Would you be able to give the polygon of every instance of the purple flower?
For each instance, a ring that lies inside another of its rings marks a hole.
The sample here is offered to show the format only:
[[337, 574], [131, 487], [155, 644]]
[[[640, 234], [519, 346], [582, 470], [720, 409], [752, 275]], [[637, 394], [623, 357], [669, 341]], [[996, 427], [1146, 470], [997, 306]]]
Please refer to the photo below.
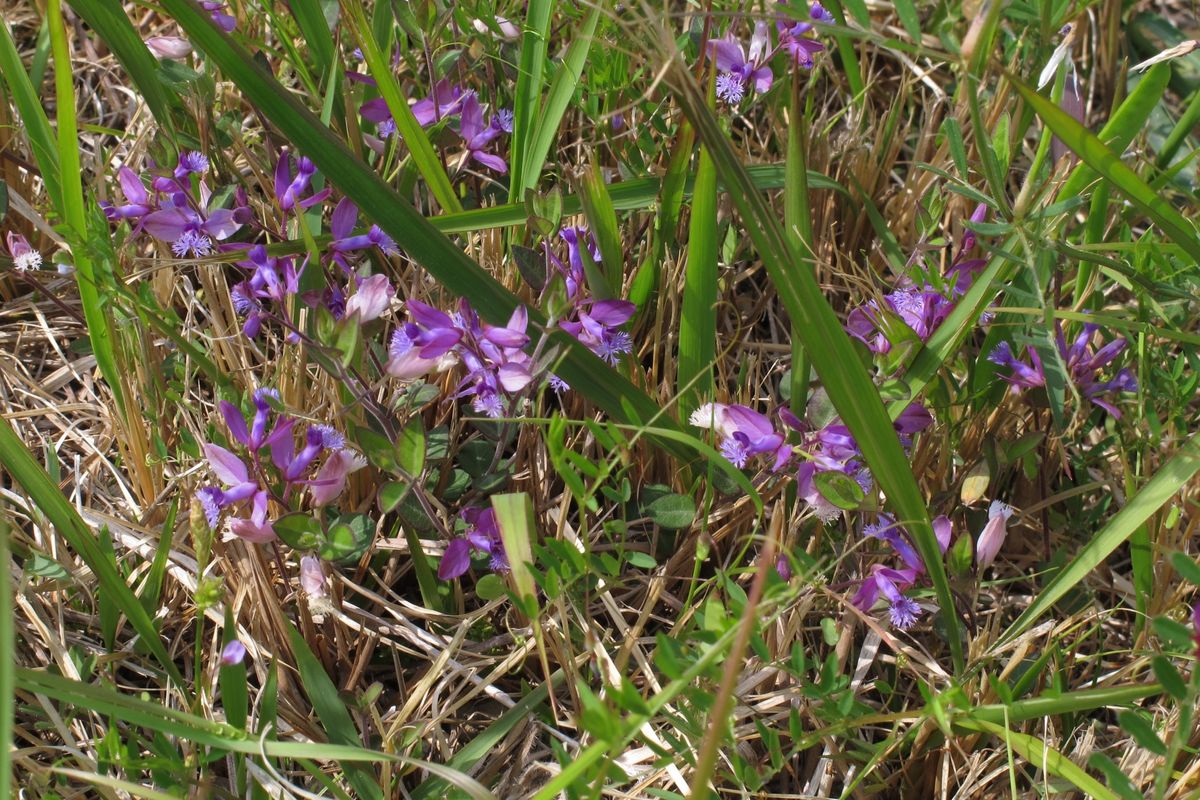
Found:
[[853, 309], [847, 317], [846, 331], [864, 343], [873, 352], [882, 354], [891, 351], [892, 342], [888, 332], [898, 319], [923, 342], [927, 340], [953, 310], [954, 302], [928, 286], [921, 288], [908, 285], [883, 296], [885, 308], [881, 311], [877, 301], [871, 301], [865, 306]]
[[702, 406], [692, 413], [689, 419], [690, 424], [717, 431], [720, 437], [720, 450], [723, 456], [739, 469], [744, 468], [751, 458], [758, 455], [767, 455], [773, 458], [772, 471], [779, 471], [792, 456], [792, 447], [786, 443], [785, 437], [776, 430], [768, 417], [746, 406], [710, 403]]
[[301, 197], [310, 187], [311, 181], [316, 171], [316, 167], [311, 160], [302, 155], [295, 159], [296, 175], [292, 176], [293, 157], [285, 150], [280, 156], [276, 166], [274, 181], [275, 195], [281, 209], [286, 212], [298, 209], [306, 209], [325, 200], [331, 192], [330, 187], [307, 197]]
[[393, 334], [389, 348], [390, 359], [385, 369], [389, 374], [402, 380], [413, 380], [440, 366], [447, 367], [453, 364], [453, 360], [446, 358], [463, 337], [463, 331], [450, 316], [439, 310], [415, 300], [407, 300], [404, 306], [412, 320], [400, 326]]
[[236, 26], [236, 19], [222, 11], [225, 3], [220, 0], [200, 0], [200, 5], [202, 9], [210, 13], [211, 18], [217, 26], [227, 33], [233, 31]]
[[462, 88], [451, 84], [449, 80], [443, 79], [435, 83], [431, 94], [427, 97], [414, 103], [410, 107], [417, 121], [422, 127], [426, 127], [448, 116], [458, 113], [464, 103], [464, 92]]
[[456, 397], [472, 396], [474, 411], [496, 419], [504, 414], [505, 406], [503, 395], [514, 395], [521, 391], [532, 381], [531, 364], [529, 357], [522, 349], [529, 341], [526, 331], [528, 323], [527, 310], [522, 306], [516, 308], [505, 326], [494, 326], [481, 323], [475, 311], [463, 300], [457, 318], [465, 335], [460, 350], [463, 362], [468, 369]]
[[502, 133], [502, 129], [496, 125], [485, 125], [483, 119], [483, 111], [474, 92], [469, 92], [462, 101], [459, 133], [464, 142], [469, 157], [489, 168], [504, 174], [509, 170], [504, 159], [497, 155], [485, 152], [484, 148]]
[[366, 466], [367, 462], [363, 456], [352, 450], [343, 448], [338, 450], [325, 459], [315, 478], [308, 483], [314, 505], [320, 506], [325, 505], [337, 499], [345, 489], [349, 474]]
[[489, 508], [468, 508], [459, 515], [466, 524], [463, 537], [452, 540], [448, 546], [439, 565], [438, 574], [439, 579], [448, 580], [456, 578], [465, 573], [470, 566], [470, 559], [472, 552], [489, 556], [489, 569], [495, 572], [508, 572], [510, 568], [493, 509]]
[[905, 630], [915, 623], [921, 611], [920, 607], [913, 601], [901, 593], [915, 583], [917, 573], [911, 569], [895, 569], [876, 563], [851, 601], [854, 606], [864, 611], [870, 610], [881, 596], [887, 601], [892, 625], [898, 629]]
[[40, 268], [43, 259], [40, 253], [32, 247], [23, 235], [14, 231], [9, 231], [6, 236], [6, 242], [10, 255], [14, 262], [14, 268], [21, 272]]
[[[1068, 345], [1060, 320], [1056, 322], [1055, 344], [1066, 366], [1069, 378], [1083, 397], [1118, 419], [1122, 414], [1113, 403], [1101, 396], [1113, 392], [1137, 392], [1137, 381], [1129, 369], [1121, 369], [1115, 377], [1107, 381], [1100, 381], [1098, 372], [1110, 364], [1127, 347], [1127, 339], [1117, 338], [1093, 353], [1091, 341], [1100, 326], [1087, 322], [1078, 336]], [[1012, 391], [1046, 386], [1045, 368], [1035, 348], [1027, 348], [1029, 363], [1017, 359], [1008, 342], [1001, 342], [988, 357], [989, 361], [1010, 370], [1010, 374], [999, 376], [1012, 386]]]
[[245, 646], [238, 639], [233, 639], [225, 645], [220, 654], [220, 664], [224, 667], [231, 667], [242, 663], [247, 653]]
[[577, 305], [577, 319], [560, 322], [560, 328], [569, 333], [607, 363], [615, 365], [619, 355], [632, 352], [632, 340], [628, 333], [620, 329], [632, 316], [637, 307], [633, 302], [618, 300], [605, 300], [591, 303], [587, 311]]
[[[792, 19], [781, 13], [777, 18], [776, 25], [779, 35], [781, 47], [787, 50], [798, 66], [810, 70], [813, 65], [813, 56], [825, 49], [823, 44], [804, 35], [813, 29], [813, 24]], [[810, 17], [816, 21], [823, 22], [832, 22], [832, 16], [822, 7], [815, 2], [810, 10]], [[787, 5], [781, 0], [780, 5]]]
[[192, 52], [192, 47], [189, 41], [178, 37], [162, 36], [149, 38], [145, 40], [146, 47], [159, 59], [184, 59]]
[[567, 244], [568, 260], [566, 266], [551, 252], [547, 242], [546, 251], [552, 264], [561, 272], [565, 280], [568, 298], [574, 299], [582, 289], [587, 286], [581, 247], [586, 247], [592, 262], [597, 264], [601, 259], [598, 243], [586, 227], [565, 227], [559, 231], [559, 237]]
[[[233, 235], [241, 226], [230, 209], [207, 209], [212, 194], [202, 181], [200, 187], [200, 203], [196, 207], [184, 191], [177, 191], [170, 195], [159, 210], [146, 214], [142, 220], [142, 224], [147, 232], [156, 239], [172, 243], [172, 251], [179, 259], [187, 256], [202, 257], [210, 255], [214, 249], [213, 240], [222, 241]], [[122, 180], [122, 185], [128, 196], [128, 189]]]
[[327, 581], [320, 560], [313, 555], [304, 555], [300, 561], [300, 581], [301, 587], [310, 600], [327, 597]]
[[770, 58], [766, 52], [769, 42], [768, 25], [760, 20], [755, 25], [748, 52], [743, 47], [730, 33], [725, 38], [708, 42], [708, 46], [713, 55], [718, 72], [716, 91], [717, 96], [733, 106], [742, 100], [748, 86], [753, 85], [755, 91], [762, 93], [770, 89], [774, 78], [771, 69], [764, 63]]
[[994, 561], [1007, 535], [1007, 522], [1014, 512], [1011, 507], [995, 499], [989, 507], [989, 518], [984, 528], [979, 535], [976, 546], [976, 559], [979, 569], [983, 570]]
[[395, 290], [391, 285], [387, 277], [381, 274], [371, 276], [361, 281], [355, 294], [346, 302], [344, 311], [346, 318], [356, 314], [360, 324], [368, 322], [378, 318], [390, 307], [391, 301], [395, 294]]
[[395, 256], [399, 252], [393, 240], [376, 225], [372, 225], [366, 234], [353, 235], [353, 230], [357, 221], [358, 209], [348, 198], [343, 198], [334, 209], [331, 218], [330, 230], [332, 238], [330, 247], [334, 254], [332, 259], [347, 271], [351, 269], [341, 254], [373, 247], [377, 247], [386, 254]]
[[179, 155], [177, 167], [174, 172], [175, 181], [182, 181], [192, 174], [202, 175], [210, 168], [209, 160], [204, 154], [198, 151], [187, 151]]
[[269, 499], [267, 494], [265, 490], [256, 493], [253, 498], [251, 514], [246, 518], [235, 518], [230, 520], [230, 529], [234, 534], [248, 542], [259, 544], [271, 542], [277, 538], [271, 523], [267, 518]]
[[122, 166], [118, 171], [118, 181], [125, 199], [126, 203], [120, 206], [114, 206], [111, 202], [103, 201], [100, 205], [108, 219], [115, 221], [121, 219], [139, 219], [150, 213], [152, 209], [151, 200], [149, 193], [143, 184], [139, 176], [126, 166]]
[[287, 320], [289, 312], [286, 301], [299, 291], [300, 272], [296, 268], [292, 257], [277, 258], [269, 256], [264, 245], [256, 245], [247, 251], [248, 260], [237, 262], [239, 266], [253, 271], [251, 277], [235, 285], [231, 290], [231, 298], [236, 311], [246, 316], [243, 331], [244, 335], [252, 339], [256, 337], [266, 316], [264, 301], [274, 302], [282, 316]]

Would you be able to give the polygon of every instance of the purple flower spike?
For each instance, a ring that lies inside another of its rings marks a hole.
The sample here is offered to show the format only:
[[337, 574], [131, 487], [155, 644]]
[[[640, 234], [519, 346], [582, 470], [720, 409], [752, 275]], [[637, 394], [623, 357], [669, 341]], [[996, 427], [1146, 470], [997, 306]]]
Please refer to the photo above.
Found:
[[475, 94], [471, 92], [466, 95], [461, 108], [460, 134], [470, 158], [502, 174], [508, 173], [508, 166], [505, 160], [499, 156], [483, 150], [502, 133], [501, 128], [484, 124], [482, 109]]
[[332, 191], [327, 188], [306, 198], [300, 196], [309, 189], [316, 168], [312, 161], [303, 155], [295, 159], [296, 175], [292, 177], [292, 156], [285, 151], [280, 157], [276, 166], [274, 187], [277, 200], [281, 209], [286, 212], [298, 209], [306, 209], [325, 200]]
[[459, 577], [466, 572], [470, 565], [471, 552], [489, 556], [489, 567], [495, 572], [508, 572], [510, 568], [504, 549], [494, 511], [490, 508], [469, 508], [460, 513], [467, 526], [463, 537], [452, 540], [448, 545], [439, 567], [438, 575], [441, 580], [448, 580]]
[[760, 20], [755, 25], [748, 52], [742, 46], [730, 33], [723, 39], [710, 41], [708, 45], [715, 61], [718, 72], [716, 92], [718, 97], [731, 105], [739, 104], [750, 86], [759, 94], [769, 90], [773, 82], [772, 70], [764, 64], [769, 58], [767, 51], [769, 40], [768, 25]]
[[912, 600], [901, 593], [915, 582], [917, 575], [912, 569], [895, 569], [876, 564], [851, 601], [858, 609], [865, 611], [870, 610], [881, 596], [888, 602], [890, 619], [895, 628], [906, 631], [916, 621], [921, 611], [920, 607]]
[[[1068, 346], [1060, 322], [1056, 322], [1056, 345], [1066, 365], [1069, 378], [1083, 397], [1119, 420], [1121, 413], [1112, 402], [1102, 396], [1116, 392], [1136, 392], [1138, 385], [1131, 371], [1123, 369], [1110, 381], [1101, 381], [1098, 376], [1099, 371], [1110, 364], [1128, 345], [1124, 338], [1116, 339], [1093, 353], [1091, 349], [1091, 341], [1099, 326], [1087, 324], [1073, 342]], [[1044, 386], [1046, 382], [1044, 367], [1035, 348], [1027, 348], [1029, 363], [1018, 359], [1007, 342], [1002, 342], [988, 355], [988, 360], [1009, 370], [1009, 374], [999, 376], [1011, 385], [1013, 392]]]

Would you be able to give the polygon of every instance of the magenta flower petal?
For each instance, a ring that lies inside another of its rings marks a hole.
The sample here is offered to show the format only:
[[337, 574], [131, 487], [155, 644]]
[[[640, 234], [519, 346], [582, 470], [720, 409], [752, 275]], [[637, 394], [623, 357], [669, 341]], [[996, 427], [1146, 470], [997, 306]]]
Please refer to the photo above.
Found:
[[457, 538], [450, 542], [439, 565], [438, 572], [439, 579], [446, 580], [457, 578], [466, 572], [470, 565], [470, 543], [464, 538]]
[[206, 457], [212, 470], [223, 483], [229, 486], [235, 486], [247, 482], [248, 478], [247, 468], [240, 458], [230, 451], [216, 444], [206, 443], [204, 449]]

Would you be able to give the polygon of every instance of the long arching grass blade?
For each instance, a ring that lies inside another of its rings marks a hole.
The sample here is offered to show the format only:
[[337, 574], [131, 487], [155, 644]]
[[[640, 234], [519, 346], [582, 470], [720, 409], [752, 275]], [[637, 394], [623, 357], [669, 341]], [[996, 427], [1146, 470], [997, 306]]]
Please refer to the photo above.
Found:
[[1033, 602], [1009, 627], [997, 644], [1010, 641], [1026, 630], [1046, 613], [1071, 589], [1083, 580], [1087, 575], [1155, 513], [1159, 511], [1200, 469], [1200, 435], [1195, 435], [1181, 447], [1127, 503], [1083, 548], [1076, 556], [1036, 597]]
[[[710, 153], [761, 259], [835, 408], [852, 433], [895, 514], [908, 528], [926, 565], [943, 614], [955, 671], [961, 671], [964, 665], [960, 623], [924, 499], [877, 390], [862, 366], [848, 337], [812, 273], [795, 266], [802, 261], [800, 254], [792, 247], [773, 209], [754, 185], [706, 103], [703, 91], [677, 55], [665, 68], [667, 82]], [[662, 40], [656, 44], [661, 49], [668, 44]]]

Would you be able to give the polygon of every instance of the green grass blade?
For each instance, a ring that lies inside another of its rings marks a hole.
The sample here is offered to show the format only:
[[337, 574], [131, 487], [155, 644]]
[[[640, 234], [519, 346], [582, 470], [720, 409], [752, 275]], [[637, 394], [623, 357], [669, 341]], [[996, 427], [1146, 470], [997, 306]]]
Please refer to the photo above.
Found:
[[[71, 239], [76, 278], [91, 346], [99, 368], [112, 393], [119, 411], [124, 416], [125, 404], [120, 373], [117, 367], [113, 337], [97, 283], [97, 265], [92, 259], [83, 190], [74, 88], [74, 75], [64, 26], [61, 6], [56, 2], [47, 5], [48, 23], [53, 56], [57, 106], [58, 148], [58, 161], [63, 179], [60, 212], [72, 233]], [[106, 224], [103, 236], [109, 235]]]
[[[694, 186], [694, 175], [688, 174], [686, 169], [690, 160], [693, 138], [680, 136], [680, 145], [665, 178], [638, 178], [608, 185], [607, 189], [615, 211], [646, 209], [660, 201], [662, 214], [674, 209], [670, 216], [659, 218], [658, 231], [671, 234], [664, 239], [666, 247], [674, 244], [674, 227], [683, 198], [691, 196]], [[527, 224], [528, 211], [524, 203], [509, 203], [490, 207], [440, 215], [428, 220], [442, 233], [467, 233], [485, 229]], [[747, 166], [747, 171], [756, 189], [762, 191], [784, 188], [786, 184], [786, 169], [784, 164], [762, 164]], [[806, 179], [810, 189], [832, 190], [849, 197], [845, 187], [824, 175], [809, 171]], [[563, 215], [582, 213], [582, 203], [579, 195], [565, 195], [563, 199]], [[718, 177], [718, 192], [723, 193], [728, 190]]]
[[[1166, 89], [1171, 72], [1170, 64], [1160, 62], [1146, 73], [1105, 124], [1098, 135], [1099, 140], [1118, 155], [1124, 153], [1139, 132], [1143, 130], [1151, 113], [1161, 100]], [[1096, 177], [1096, 171], [1085, 163], [1077, 166], [1059, 191], [1057, 197], [1059, 201], [1079, 195]]]
[[[352, 155], [328, 128], [286, 90], [239, 45], [227, 37], [201, 12], [185, 0], [163, 0], [168, 11], [223, 73], [240, 87], [247, 98], [340, 189], [449, 291], [467, 298], [484, 319], [496, 324], [504, 324], [518, 304], [517, 298], [436, 229], [408, 203], [397, 195], [370, 167]], [[555, 332], [551, 340], [564, 352], [556, 372], [577, 391], [616, 419], [645, 425], [657, 419], [664, 428], [672, 425], [661, 406], [568, 335]], [[544, 316], [530, 308], [530, 321], [534, 327], [544, 324]], [[677, 456], [687, 456], [680, 448], [670, 447]]]
[[1104, 786], [1064, 755], [1042, 740], [1030, 735], [1010, 730], [1005, 725], [976, 720], [963, 720], [955, 722], [962, 727], [994, 735], [1034, 766], [1050, 774], [1068, 781], [1090, 797], [1099, 800], [1120, 800], [1119, 796]]
[[712, 370], [716, 355], [716, 328], [718, 281], [717, 204], [716, 169], [705, 148], [701, 148], [691, 211], [685, 278], [680, 320], [677, 383], [681, 418], [685, 418], [704, 402], [713, 399], [714, 386]]
[[533, 171], [532, 156], [532, 145], [535, 136], [534, 127], [541, 114], [540, 105], [551, 16], [555, 3], [551, 0], [530, 0], [522, 39], [514, 101], [509, 201], [523, 202], [526, 191], [535, 187], [539, 176]]
[[56, 142], [39, 94], [35, 89], [23, 64], [7, 24], [0, 26], [0, 73], [3, 77], [20, 118], [52, 205], [62, 215], [61, 172]]
[[1001, 723], [1006, 719], [1012, 723], [1115, 706], [1128, 706], [1146, 698], [1162, 694], [1164, 689], [1157, 683], [1129, 686], [1075, 690], [1056, 696], [1045, 696], [1016, 701], [1006, 706], [1002, 704], [992, 704], [977, 706], [968, 713], [971, 718], [988, 722]]
[[290, 0], [288, 5], [304, 37], [306, 47], [306, 52], [310, 54], [320, 74], [320, 81], [323, 85], [328, 82], [332, 71], [336, 63], [336, 53], [334, 39], [319, 0]]
[[[13, 733], [15, 709], [15, 625], [14, 590], [12, 584], [10, 542], [11, 529], [5, 506], [0, 505], [0, 742], [14, 742]], [[0, 786], [5, 790], [12, 785], [12, 747], [5, 745], [0, 753]]]
[[167, 652], [149, 615], [120, 575], [105, 556], [96, 537], [43, 469], [34, 459], [9, 424], [0, 424], [0, 463], [29, 496], [33, 503], [79, 556], [95, 576], [98, 583], [97, 590], [108, 596], [125, 615], [130, 624], [139, 635], [142, 644], [150, 651], [177, 686], [184, 689], [188, 686]]
[[[808, 174], [805, 148], [808, 128], [802, 105], [799, 82], [793, 81], [792, 101], [790, 108], [785, 167], [786, 175], [784, 190], [784, 215], [785, 233], [792, 248], [799, 256], [798, 269], [812, 270], [814, 266], [814, 241], [808, 193]], [[792, 323], [792, 359], [790, 403], [795, 408], [806, 408], [810, 377], [810, 364], [803, 347], [802, 339]]]
[[[580, 201], [591, 231], [595, 235], [601, 254], [603, 269], [603, 287], [588, 275], [588, 282], [593, 294], [601, 300], [620, 296], [623, 279], [623, 251], [618, 221], [612, 201], [597, 165], [593, 164], [581, 177], [578, 185]], [[580, 249], [586, 271], [590, 258], [585, 249]]]
[[[359, 733], [336, 687], [330, 679], [322, 665], [298, 631], [289, 622], [288, 633], [300, 680], [331, 742], [345, 746], [356, 747], [360, 745]], [[384, 795], [377, 778], [369, 769], [356, 766], [344, 766], [346, 780], [361, 797], [382, 799]]]
[[133, 27], [120, 4], [95, 0], [69, 0], [71, 6], [109, 47], [136, 87], [163, 133], [173, 142], [176, 135], [172, 109], [181, 107], [178, 95], [168, 93], [164, 82], [160, 79], [161, 69], [158, 61], [150, 52], [141, 37]]
[[1200, 469], [1200, 433], [1189, 439], [1154, 475], [1099, 532], [1095, 534], [1076, 556], [1036, 597], [1034, 601], [1010, 626], [997, 644], [1010, 641], [1026, 630], [1120, 545], [1124, 542], [1147, 520], [1172, 498]]
[[461, 205], [445, 169], [426, 133], [417, 120], [405, 98], [401, 95], [400, 88], [392, 72], [390, 58], [379, 49], [361, 3], [350, 0], [342, 4], [343, 10], [354, 30], [372, 77], [376, 79], [380, 94], [384, 99], [395, 123], [396, 130], [411, 154], [414, 163], [436, 199], [445, 211], [461, 211]]
[[562, 119], [578, 86], [594, 37], [602, 6], [597, 2], [573, 39], [562, 62], [554, 75], [532, 139], [528, 145], [528, 151], [522, 174], [531, 177], [530, 187], [535, 186], [553, 145]]
[[878, 392], [860, 362], [850, 340], [812, 273], [795, 267], [801, 256], [792, 248], [773, 209], [754, 186], [705, 101], [704, 94], [680, 59], [676, 58], [667, 67], [666, 76], [682, 109], [711, 153], [718, 171], [731, 189], [730, 194], [753, 243], [832, 402], [844, 423], [849, 427], [898, 520], [906, 525], [925, 563], [945, 621], [955, 672], [963, 670], [961, 627], [926, 504]]
[[1017, 90], [1054, 134], [1084, 162], [1126, 195], [1130, 201], [1152, 220], [1194, 260], [1200, 261], [1200, 239], [1194, 226], [1143, 180], [1098, 138], [1060, 108], [1014, 77], [1008, 76]]
[[138, 726], [186, 741], [224, 751], [257, 756], [261, 754], [274, 758], [315, 759], [325, 762], [333, 760], [352, 763], [390, 762], [426, 770], [478, 800], [496, 800], [494, 796], [477, 782], [457, 770], [443, 765], [353, 746], [316, 742], [279, 741], [251, 736], [224, 723], [173, 709], [161, 703], [125, 695], [107, 686], [84, 683], [45, 671], [17, 668], [15, 674], [15, 685], [22, 690], [41, 694], [77, 708], [116, 718], [127, 724]]

